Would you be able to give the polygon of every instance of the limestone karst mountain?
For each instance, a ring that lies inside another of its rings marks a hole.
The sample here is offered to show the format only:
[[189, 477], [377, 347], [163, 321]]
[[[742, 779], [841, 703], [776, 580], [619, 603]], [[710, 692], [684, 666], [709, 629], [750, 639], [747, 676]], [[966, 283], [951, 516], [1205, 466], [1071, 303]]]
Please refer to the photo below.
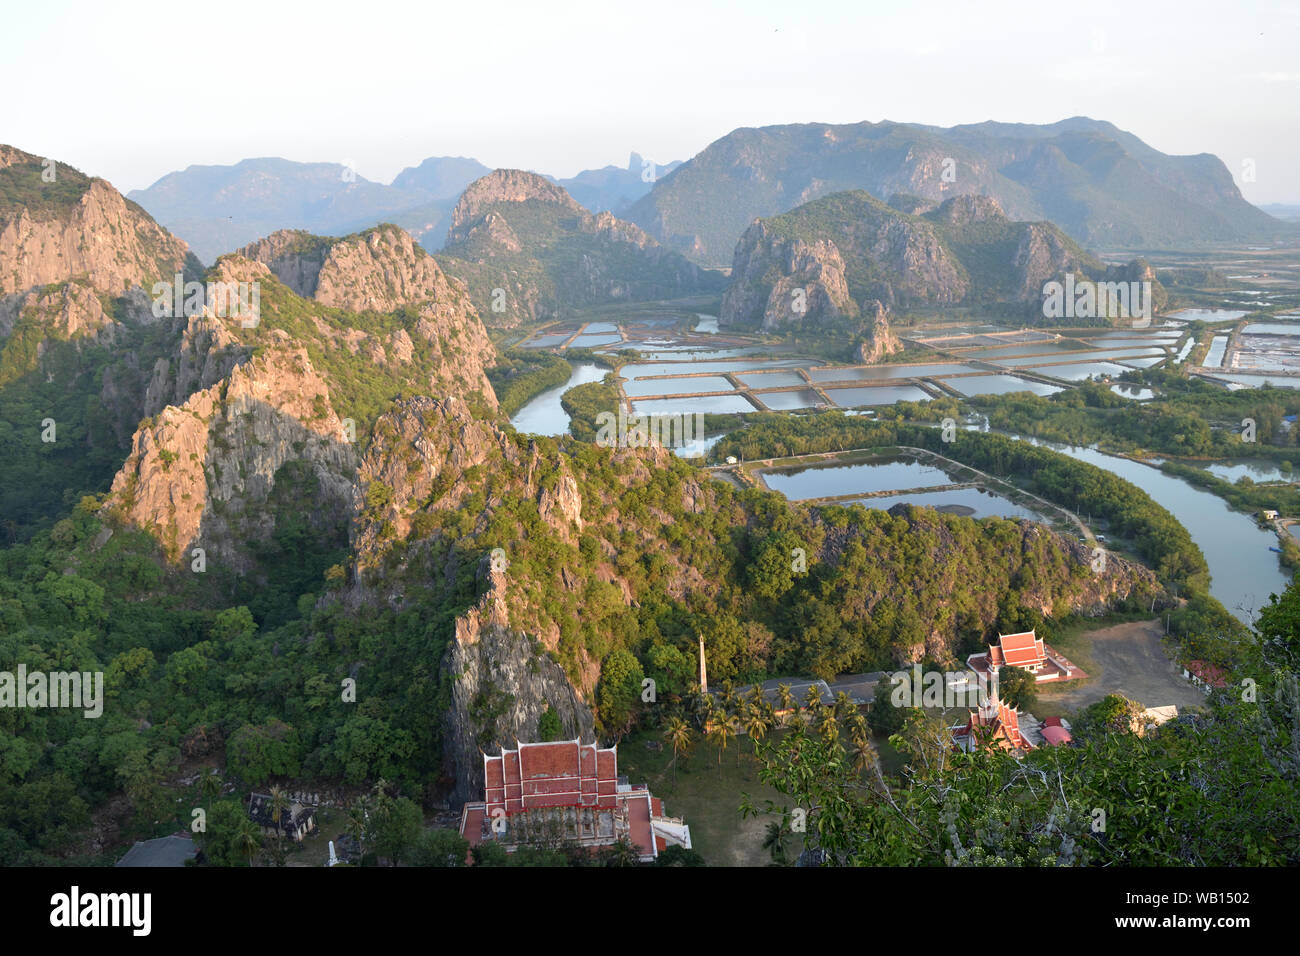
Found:
[[[889, 312], [952, 306], [1012, 308], [1030, 322], [1041, 305], [1044, 283], [1070, 273], [1097, 278], [1117, 277], [1120, 270], [1110, 269], [1050, 223], [1015, 222], [1007, 217], [996, 200], [977, 196], [956, 196], [935, 207], [913, 196], [895, 197], [888, 206], [861, 190], [811, 200], [785, 215], [757, 221], [747, 229], [738, 244], [720, 318], [721, 324], [757, 326], [769, 331], [790, 324], [870, 335], [874, 322]], [[873, 344], [865, 354], [881, 354]]]
[[[308, 480], [324, 513], [350, 512], [358, 451], [369, 442], [373, 425], [391, 400], [409, 391], [455, 398], [489, 418], [495, 415], [496, 398], [485, 372], [497, 354], [462, 291], [446, 279], [428, 254], [397, 227], [381, 227], [359, 236], [336, 240], [288, 233], [274, 235], [239, 254], [221, 258], [208, 276], [215, 283], [257, 282], [261, 290], [260, 320], [254, 328], [211, 311], [186, 319], [175, 357], [158, 360], [149, 389], [150, 406], [166, 404], [136, 430], [130, 456], [114, 480], [109, 506], [127, 522], [153, 533], [177, 563], [196, 546], [221, 558], [226, 569], [246, 575], [254, 566], [251, 550], [274, 533], [275, 519], [263, 511], [284, 467], [294, 464], [294, 481]], [[313, 299], [304, 298], [274, 275], [273, 268]]]
[[947, 128], [890, 122], [836, 125], [816, 123], [734, 129], [665, 177], [623, 214], [662, 243], [709, 267], [729, 264], [738, 239], [755, 218], [779, 215], [813, 199], [844, 191], [864, 189], [882, 202], [901, 192], [938, 202], [957, 194], [991, 196], [1016, 220], [1050, 220], [1078, 241], [1093, 247], [1153, 248], [1165, 245], [1268, 238], [1294, 231], [1245, 201], [1222, 161], [1212, 155], [1167, 156], [1107, 122], [1077, 117], [1048, 125], [985, 123]]
[[156, 279], [170, 279], [177, 271], [195, 275], [201, 267], [182, 242], [163, 229], [137, 204], [125, 199], [105, 180], [88, 177], [65, 163], [46, 159], [0, 144], [0, 297], [24, 292], [38, 286], [83, 277], [95, 291], [116, 297], [135, 286], [151, 286]]
[[717, 291], [721, 286], [721, 276], [702, 270], [657, 243], [638, 228], [605, 212], [593, 215], [576, 202], [561, 186], [533, 173], [499, 169], [469, 185], [453, 210], [447, 242], [438, 258], [448, 272], [466, 281], [477, 309], [489, 325], [508, 327], [554, 316], [565, 310], [612, 303], [656, 300]]
[[142, 414], [151, 365], [170, 348], [167, 329], [152, 314], [150, 292], [157, 281], [197, 280], [202, 268], [184, 245], [102, 179], [88, 177], [64, 162], [39, 157], [10, 146], [0, 146], [0, 453], [11, 469], [0, 513], [0, 532], [9, 539], [23, 538], [67, 503], [65, 491], [103, 489], [125, 454], [130, 435]]

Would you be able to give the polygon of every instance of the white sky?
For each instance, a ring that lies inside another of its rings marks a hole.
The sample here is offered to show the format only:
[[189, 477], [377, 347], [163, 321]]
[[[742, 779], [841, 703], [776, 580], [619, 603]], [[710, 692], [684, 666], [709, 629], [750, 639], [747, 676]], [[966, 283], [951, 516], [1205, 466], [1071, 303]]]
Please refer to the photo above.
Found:
[[[1300, 4], [1278, 0], [1236, 0], [1232, 3], [1087, 0], [1050, 9], [1045, 0], [982, 2], [935, 0], [750, 0], [746, 2], [468, 2], [218, 2], [183, 8], [177, 0], [100, 3], [3, 1], [6, 96], [0, 105], [0, 140], [107, 178], [125, 193], [190, 164], [224, 164], [255, 156], [354, 163], [361, 176], [383, 182], [429, 155], [471, 155], [488, 165], [530, 168], [562, 176], [611, 163], [624, 166], [632, 149], [660, 162], [687, 158], [736, 127], [798, 122], [907, 121], [945, 126], [987, 120], [1042, 123], [1080, 114], [1110, 121], [1170, 154], [1213, 152], [1225, 162], [1249, 200], [1300, 203]], [[1243, 181], [1243, 161], [1254, 160], [1255, 182]]]

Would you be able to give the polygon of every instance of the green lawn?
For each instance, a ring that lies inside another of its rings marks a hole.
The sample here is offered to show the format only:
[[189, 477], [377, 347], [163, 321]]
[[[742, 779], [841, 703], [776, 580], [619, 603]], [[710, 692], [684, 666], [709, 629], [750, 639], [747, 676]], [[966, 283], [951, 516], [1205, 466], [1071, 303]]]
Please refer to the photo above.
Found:
[[[626, 737], [619, 745], [619, 769], [633, 785], [647, 783], [652, 793], [663, 800], [666, 814], [681, 817], [690, 827], [694, 847], [710, 866], [767, 866], [772, 860], [762, 844], [767, 825], [780, 819], [776, 814], [743, 820], [738, 810], [743, 792], [748, 794], [753, 805], [761, 811], [769, 798], [779, 806], [791, 802], [759, 780], [757, 763], [752, 755], [748, 736], [729, 743], [719, 766], [718, 749], [706, 739], [697, 736], [691, 754], [680, 761], [674, 786], [671, 749], [665, 742], [662, 753], [645, 749], [646, 742], [662, 742], [662, 731], [648, 730]], [[874, 738], [886, 774], [897, 774], [905, 760], [884, 738]], [[804, 846], [797, 834], [790, 842], [788, 853], [791, 863]]]
[[[661, 730], [649, 730], [626, 737], [619, 745], [619, 769], [633, 785], [647, 783], [653, 795], [662, 799], [666, 814], [681, 817], [690, 826], [693, 846], [711, 866], [765, 866], [771, 859], [761, 845], [767, 824], [778, 819], [776, 815], [742, 820], [739, 810], [742, 792], [748, 793], [753, 804], [761, 809], [766, 798], [784, 804], [782, 796], [758, 780], [758, 766], [751, 753], [749, 738], [743, 737], [729, 743], [719, 766], [718, 751], [712, 743], [697, 736], [690, 756], [680, 759], [674, 786], [671, 749], [665, 742], [663, 752], [647, 751], [645, 742], [663, 742]], [[792, 844], [791, 859], [803, 848], [797, 838]]]

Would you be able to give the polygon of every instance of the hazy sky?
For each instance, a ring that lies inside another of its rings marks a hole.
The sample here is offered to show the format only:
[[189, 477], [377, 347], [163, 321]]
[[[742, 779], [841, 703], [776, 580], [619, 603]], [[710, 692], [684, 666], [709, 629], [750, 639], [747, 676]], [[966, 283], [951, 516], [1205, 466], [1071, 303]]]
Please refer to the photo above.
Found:
[[[1046, 2], [750, 0], [746, 2], [466, 2], [212, 2], [187, 8], [176, 0], [81, 3], [4, 1], [6, 95], [0, 108], [0, 140], [105, 177], [125, 192], [192, 164], [224, 164], [255, 156], [353, 163], [361, 176], [386, 183], [401, 169], [431, 155], [470, 155], [491, 166], [527, 167], [561, 176], [610, 163], [625, 165], [632, 149], [658, 161], [687, 158], [736, 127], [796, 122], [908, 121], [946, 126], [988, 120], [1041, 123], [1078, 115], [1107, 119], [1169, 154], [1213, 152], [1226, 163], [1248, 200], [1300, 202], [1300, 4], [1277, 2], [1073, 2], [1052, 13]], [[1254, 182], [1242, 176], [1246, 160], [1253, 160]]]

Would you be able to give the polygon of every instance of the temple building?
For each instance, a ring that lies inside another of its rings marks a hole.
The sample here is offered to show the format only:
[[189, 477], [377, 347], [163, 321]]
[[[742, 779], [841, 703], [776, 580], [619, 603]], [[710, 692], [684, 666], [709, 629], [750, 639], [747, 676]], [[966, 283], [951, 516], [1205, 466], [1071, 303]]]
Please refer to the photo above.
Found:
[[1041, 739], [1041, 732], [1031, 736], [1027, 728], [1021, 727], [1021, 715], [1017, 709], [1009, 706], [995, 696], [990, 696], [982, 706], [969, 712], [969, 717], [965, 725], [952, 728], [954, 744], [962, 751], [969, 752], [981, 747], [991, 747], [1005, 750], [1018, 754], [1034, 748]]
[[662, 850], [673, 844], [691, 848], [690, 829], [682, 820], [665, 816], [661, 800], [652, 796], [646, 787], [632, 787], [617, 772], [617, 747], [603, 748], [577, 740], [518, 744], [516, 749], [503, 748], [499, 756], [484, 755], [485, 800], [464, 805], [459, 833], [473, 846], [493, 839], [511, 850], [523, 845], [577, 845], [597, 849], [625, 840], [637, 849], [641, 861], [653, 861]]
[[1038, 682], [1083, 679], [1087, 674], [1042, 640], [1037, 638], [1034, 630], [1013, 634], [999, 635], [997, 643], [990, 645], [988, 651], [972, 655], [967, 659], [968, 667], [981, 674], [995, 674], [1001, 666], [1012, 666], [1025, 670], [1033, 674]]

